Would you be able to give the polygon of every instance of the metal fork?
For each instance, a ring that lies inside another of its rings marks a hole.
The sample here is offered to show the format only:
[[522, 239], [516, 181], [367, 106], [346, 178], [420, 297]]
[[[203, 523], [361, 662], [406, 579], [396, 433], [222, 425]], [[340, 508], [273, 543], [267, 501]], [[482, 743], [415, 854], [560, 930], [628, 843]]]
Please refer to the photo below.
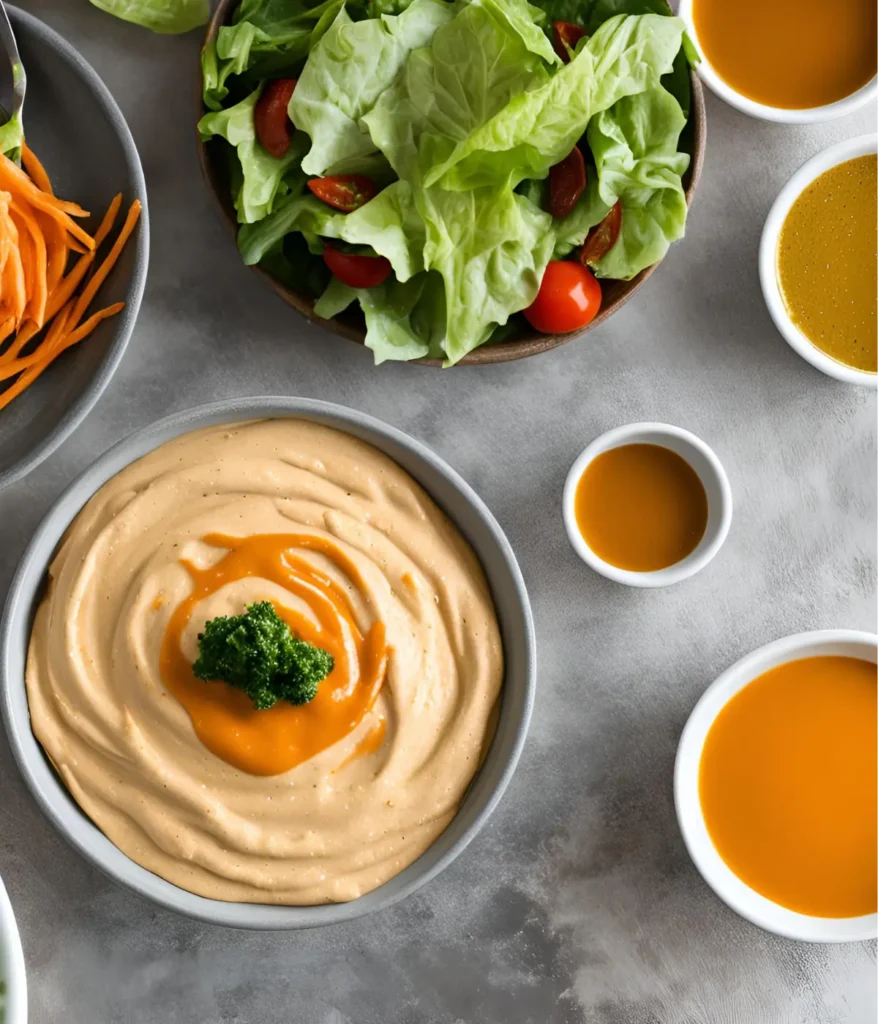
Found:
[[17, 118], [19, 127], [22, 125], [22, 116], [26, 87], [26, 76], [23, 64], [20, 58], [14, 34], [2, 0], [0, 0], [0, 43], [5, 54], [5, 60], [0, 56], [0, 127]]

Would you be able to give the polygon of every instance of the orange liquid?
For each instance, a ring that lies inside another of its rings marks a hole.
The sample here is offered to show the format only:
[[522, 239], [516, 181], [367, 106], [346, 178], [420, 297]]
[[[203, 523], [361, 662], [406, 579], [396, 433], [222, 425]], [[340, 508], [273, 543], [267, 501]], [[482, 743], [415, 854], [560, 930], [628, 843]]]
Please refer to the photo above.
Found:
[[836, 102], [863, 87], [876, 73], [876, 0], [840, 0], [834, 4], [821, 0], [750, 0], [741, 4], [725, 0], [693, 0], [692, 13], [699, 44], [704, 56], [719, 76], [738, 92], [761, 104], [788, 109], [808, 109]]
[[878, 739], [875, 665], [859, 659], [843, 657], [812, 657], [790, 662], [761, 675], [738, 693], [719, 713], [706, 739], [700, 766], [700, 799], [709, 834], [721, 857], [741, 880], [768, 899], [800, 913], [829, 918], [853, 917], [877, 912], [876, 877]]
[[[183, 561], [193, 580], [193, 592], [175, 608], [164, 634], [160, 655], [160, 672], [167, 688], [186, 708], [200, 741], [218, 757], [246, 772], [257, 775], [273, 775], [285, 772], [338, 742], [354, 730], [373, 705], [384, 680], [388, 656], [383, 623], [376, 622], [364, 636], [355, 620], [347, 595], [330, 579], [294, 553], [296, 549], [316, 550], [331, 560], [361, 591], [365, 589], [357, 568], [334, 543], [314, 536], [282, 534], [240, 538], [208, 534], [205, 543], [228, 549], [228, 553], [212, 567], [203, 570]], [[307, 705], [295, 706], [283, 701], [266, 710], [255, 710], [247, 694], [224, 682], [205, 682], [196, 678], [181, 648], [181, 637], [197, 604], [223, 586], [248, 576], [273, 581], [306, 601], [318, 623], [300, 612], [276, 605], [276, 610], [297, 636], [330, 652], [335, 661], [333, 670], [320, 685], [316, 697]], [[353, 639], [356, 658], [351, 658], [344, 641], [343, 623]]]
[[666, 568], [683, 559], [695, 549], [703, 536], [708, 521], [708, 501], [701, 480], [689, 464], [680, 456], [666, 448], [650, 444], [630, 444], [605, 451], [590, 462], [579, 481], [575, 496], [575, 514], [580, 531], [588, 546], [603, 560], [622, 569], [645, 572]]

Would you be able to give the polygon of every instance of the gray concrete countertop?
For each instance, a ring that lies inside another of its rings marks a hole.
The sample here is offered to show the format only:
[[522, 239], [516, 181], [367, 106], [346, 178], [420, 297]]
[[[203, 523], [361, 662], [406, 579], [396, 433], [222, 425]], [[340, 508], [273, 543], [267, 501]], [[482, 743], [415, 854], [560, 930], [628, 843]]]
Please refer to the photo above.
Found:
[[[0, 739], [0, 870], [18, 915], [29, 972], [32, 1024], [694, 1024], [864, 1024], [875, 1019], [875, 946], [812, 947], [771, 937], [735, 916], [706, 887], [685, 853], [672, 809], [672, 763], [681, 727], [703, 688], [740, 655], [779, 636], [820, 627], [875, 628], [876, 395], [826, 379], [794, 354], [773, 327], [760, 296], [756, 260], [762, 221], [784, 181], [804, 160], [834, 141], [875, 129], [875, 107], [825, 126], [790, 128], [752, 121], [708, 96], [708, 157], [687, 234], [643, 290], [604, 328], [553, 353], [503, 366], [447, 371], [401, 365], [372, 366], [369, 353], [306, 324], [242, 264], [200, 178], [193, 139], [199, 36], [159, 37], [106, 16], [82, 0], [22, 0], [92, 61], [122, 105], [143, 157], [151, 204], [153, 251], [146, 297], [129, 351], [108, 392], [75, 435], [30, 477], [0, 494], [0, 597], [36, 524], [69, 481], [120, 436], [168, 413], [225, 396], [283, 393], [330, 399], [379, 416], [429, 444], [463, 474], [492, 508], [517, 551], [534, 605], [541, 663], [537, 704], [522, 763], [492, 821], [454, 866], [419, 893], [384, 913], [344, 926], [304, 933], [247, 933], [200, 925], [158, 909], [110, 883], [69, 848], [33, 803]], [[642, 419], [668, 420], [701, 434], [723, 459], [734, 490], [735, 517], [726, 546], [704, 573], [672, 589], [643, 593], [612, 584], [585, 568], [568, 546], [560, 514], [561, 488], [570, 463], [588, 441], [611, 426]]]

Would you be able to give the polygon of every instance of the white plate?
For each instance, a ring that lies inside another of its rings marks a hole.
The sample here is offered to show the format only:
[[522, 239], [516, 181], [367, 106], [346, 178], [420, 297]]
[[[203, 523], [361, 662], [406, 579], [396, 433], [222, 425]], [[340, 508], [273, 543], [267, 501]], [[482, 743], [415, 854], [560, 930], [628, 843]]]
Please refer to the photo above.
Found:
[[4, 981], [6, 989], [5, 1003], [0, 996], [0, 1020], [5, 1024], [26, 1024], [27, 1016], [27, 999], [25, 966], [20, 939], [12, 907], [1, 879], [0, 882], [0, 981]]
[[682, 733], [676, 758], [674, 786], [677, 817], [686, 846], [698, 870], [720, 898], [740, 915], [762, 928], [788, 938], [813, 942], [848, 942], [874, 939], [878, 933], [878, 914], [839, 919], [816, 917], [799, 913], [774, 903], [745, 884], [724, 862], [712, 842], [705, 823], [699, 796], [699, 769], [705, 740], [718, 714], [731, 698], [757, 677], [773, 668], [790, 661], [813, 656], [848, 656], [878, 663], [878, 635], [845, 630], [825, 630], [791, 636], [767, 645], [746, 656], [721, 675], [706, 691], [696, 705]]

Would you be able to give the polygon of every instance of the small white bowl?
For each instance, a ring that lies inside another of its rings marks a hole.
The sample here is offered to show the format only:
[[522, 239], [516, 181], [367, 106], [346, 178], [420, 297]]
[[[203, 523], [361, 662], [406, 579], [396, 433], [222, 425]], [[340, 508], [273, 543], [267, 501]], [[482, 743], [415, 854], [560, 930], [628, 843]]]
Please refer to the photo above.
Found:
[[[828, 121], [848, 114], [874, 99], [878, 93], [878, 77], [874, 77], [867, 83], [853, 93], [833, 103], [812, 108], [794, 109], [769, 106], [755, 101], [735, 90], [710, 64], [698, 39], [693, 16], [693, 0], [679, 0], [677, 14], [685, 21], [687, 32], [702, 59], [695, 69], [700, 78], [714, 93], [731, 106], [750, 116], [767, 121], [788, 124], [810, 124]], [[819, 74], [819, 69], [815, 69], [815, 74]]]
[[731, 909], [763, 929], [788, 938], [812, 942], [849, 942], [873, 939], [878, 935], [878, 915], [872, 914], [849, 918], [822, 918], [799, 913], [774, 903], [745, 884], [723, 861], [712, 842], [705, 823], [699, 796], [699, 769], [705, 740], [718, 714], [731, 698], [757, 677], [777, 666], [793, 660], [814, 656], [851, 656], [878, 663], [878, 635], [846, 630], [825, 630], [791, 636], [771, 643], [747, 655], [722, 674], [704, 693], [693, 710], [682, 733], [676, 757], [674, 786], [677, 817], [686, 847], [699, 872], [714, 891]]
[[8, 1024], [26, 1024], [27, 1016], [27, 997], [25, 965], [20, 939], [12, 907], [1, 879], [0, 881], [0, 982], [5, 983], [5, 1007], [3, 1001], [4, 997], [0, 995], [0, 1020]]
[[788, 313], [780, 289], [777, 268], [777, 254], [780, 232], [792, 206], [801, 193], [819, 176], [837, 165], [852, 159], [878, 152], [878, 135], [873, 134], [856, 137], [831, 146], [808, 161], [791, 177], [778, 196], [769, 213], [762, 232], [759, 255], [759, 270], [762, 290], [769, 311], [778, 329], [792, 348], [801, 356], [822, 372], [844, 382], [874, 388], [878, 385], [878, 375], [849, 366], [836, 360], [814, 345], [793, 322]]
[[[595, 571], [616, 582], [635, 587], [652, 588], [667, 586], [681, 581], [693, 575], [709, 563], [725, 541], [732, 520], [732, 494], [727, 476], [717, 456], [705, 442], [690, 432], [676, 426], [648, 422], [624, 425], [608, 431], [589, 444], [572, 465], [566, 480], [563, 496], [563, 516], [568, 536], [575, 551]], [[640, 572], [623, 569], [604, 561], [586, 544], [576, 520], [575, 501], [577, 485], [586, 468], [595, 457], [611, 449], [637, 443], [658, 445], [669, 449], [682, 457], [698, 475], [706, 491], [708, 502], [708, 520], [703, 537], [695, 549], [684, 559], [664, 569], [646, 572]]]

